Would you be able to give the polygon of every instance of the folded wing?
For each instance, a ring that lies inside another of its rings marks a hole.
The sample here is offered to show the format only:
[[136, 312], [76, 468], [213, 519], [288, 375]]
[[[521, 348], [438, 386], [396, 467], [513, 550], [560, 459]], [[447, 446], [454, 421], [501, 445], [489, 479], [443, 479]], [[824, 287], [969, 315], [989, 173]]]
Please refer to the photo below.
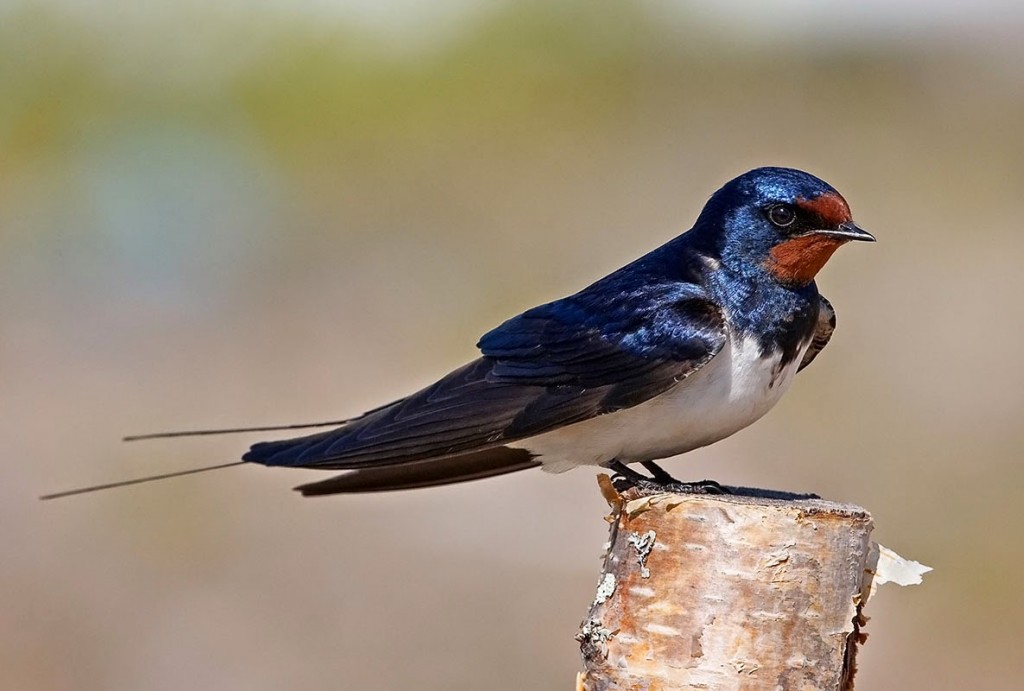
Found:
[[819, 296], [819, 306], [818, 319], [812, 341], [804, 355], [799, 366], [798, 372], [808, 366], [825, 347], [828, 343], [836, 327], [836, 314], [829, 301], [822, 296]]
[[[588, 305], [577, 296], [529, 310], [485, 335], [478, 344], [484, 356], [460, 368], [425, 389], [334, 430], [300, 438], [255, 444], [242, 459], [266, 465], [334, 469], [357, 469], [364, 474], [376, 469], [402, 466], [422, 479], [409, 480], [415, 487], [455, 480], [425, 463], [467, 455], [463, 462], [446, 462], [452, 473], [470, 479], [531, 466], [521, 453], [481, 453], [517, 440], [638, 404], [660, 394], [705, 364], [720, 350], [726, 339], [724, 319], [718, 308], [691, 285], [670, 287], [669, 300], [646, 300], [647, 311], [632, 310], [627, 300], [621, 305]], [[397, 488], [395, 472], [378, 473], [382, 486], [333, 490], [344, 491]], [[475, 468], [470, 453], [480, 460]]]

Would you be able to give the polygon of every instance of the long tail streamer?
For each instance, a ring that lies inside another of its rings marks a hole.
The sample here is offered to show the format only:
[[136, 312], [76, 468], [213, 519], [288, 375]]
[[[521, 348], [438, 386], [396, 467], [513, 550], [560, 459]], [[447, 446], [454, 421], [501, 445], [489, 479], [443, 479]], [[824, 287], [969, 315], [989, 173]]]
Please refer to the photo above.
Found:
[[80, 488], [43, 495], [38, 498], [42, 500], [48, 500], [132, 485], [155, 481], [240, 465], [247, 463], [243, 461], [236, 461], [229, 463], [204, 467], [164, 474], [150, 476], [134, 479]]

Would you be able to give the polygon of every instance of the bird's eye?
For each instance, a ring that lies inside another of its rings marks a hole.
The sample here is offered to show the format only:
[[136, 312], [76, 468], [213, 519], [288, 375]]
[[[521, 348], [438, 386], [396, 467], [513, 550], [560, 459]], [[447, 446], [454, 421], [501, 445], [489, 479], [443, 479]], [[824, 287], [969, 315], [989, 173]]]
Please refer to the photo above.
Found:
[[796, 221], [796, 214], [792, 208], [788, 206], [779, 204], [771, 207], [768, 211], [769, 220], [776, 226], [781, 228], [790, 226]]

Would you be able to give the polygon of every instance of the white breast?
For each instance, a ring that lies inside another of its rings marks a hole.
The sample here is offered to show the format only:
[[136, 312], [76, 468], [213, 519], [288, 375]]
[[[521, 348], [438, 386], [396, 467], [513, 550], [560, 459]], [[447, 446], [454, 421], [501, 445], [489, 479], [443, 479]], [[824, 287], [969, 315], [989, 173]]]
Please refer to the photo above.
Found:
[[659, 396], [635, 407], [601, 416], [534, 437], [514, 442], [510, 446], [528, 449], [550, 472], [560, 472], [579, 465], [601, 465], [615, 459], [626, 463], [668, 457], [710, 444], [726, 437], [751, 424], [765, 414], [779, 399], [789, 386], [808, 343], [802, 345], [797, 357], [784, 368], [780, 368], [781, 353], [771, 353], [763, 358], [754, 339], [739, 339], [728, 343], [709, 363]]

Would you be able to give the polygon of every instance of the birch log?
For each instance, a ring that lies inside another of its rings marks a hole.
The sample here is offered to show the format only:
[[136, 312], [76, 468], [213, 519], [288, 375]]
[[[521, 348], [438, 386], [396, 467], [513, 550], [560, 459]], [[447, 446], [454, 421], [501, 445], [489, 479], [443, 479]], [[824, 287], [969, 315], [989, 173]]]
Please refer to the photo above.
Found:
[[731, 495], [643, 494], [632, 488], [619, 495], [605, 475], [598, 479], [612, 508], [609, 546], [595, 600], [578, 634], [585, 668], [576, 686], [586, 691], [695, 689], [720, 690], [852, 690], [856, 647], [863, 640], [861, 607], [870, 547], [871, 517], [863, 508], [808, 498], [781, 498], [781, 494], [753, 491]]

